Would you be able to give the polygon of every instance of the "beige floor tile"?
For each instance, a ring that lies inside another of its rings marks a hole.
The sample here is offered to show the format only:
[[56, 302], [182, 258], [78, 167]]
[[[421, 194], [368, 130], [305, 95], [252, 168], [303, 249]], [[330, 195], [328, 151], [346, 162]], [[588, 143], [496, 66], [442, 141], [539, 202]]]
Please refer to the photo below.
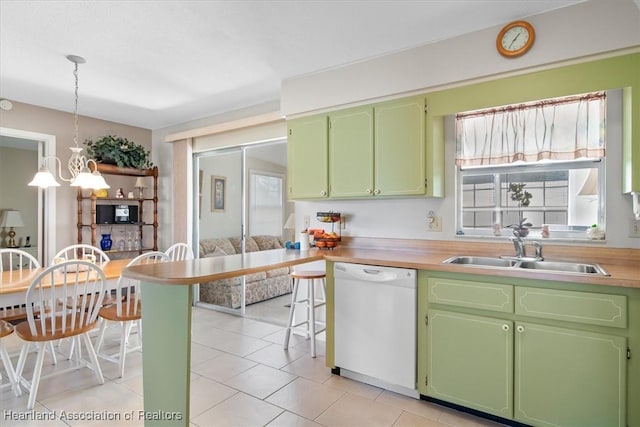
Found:
[[243, 393], [238, 393], [233, 396], [200, 415], [192, 419], [192, 423], [200, 427], [231, 426], [262, 426], [267, 424], [273, 420], [282, 413], [282, 409], [258, 399], [247, 395]]
[[299, 378], [267, 398], [266, 401], [306, 418], [314, 420], [341, 397], [345, 393], [326, 385], [320, 384], [303, 378]]
[[213, 328], [206, 331], [197, 333], [194, 331], [192, 338], [193, 342], [200, 344], [225, 352], [237, 355], [243, 357], [260, 349], [269, 345], [269, 342], [257, 338], [246, 336], [240, 334]]
[[432, 403], [416, 399], [409, 397], [385, 390], [376, 399], [376, 400], [418, 415], [435, 421], [439, 420], [442, 413], [442, 408]]
[[287, 411], [285, 411], [273, 421], [266, 426], [271, 427], [319, 427], [322, 425]]
[[438, 421], [433, 420], [419, 416], [410, 412], [403, 411], [399, 418], [393, 426], [394, 427], [450, 427], [449, 425], [443, 424]]
[[282, 344], [272, 344], [246, 356], [246, 358], [259, 363], [279, 369], [303, 356], [308, 355], [308, 353], [296, 349], [292, 347], [287, 350], [284, 350]]
[[306, 355], [281, 368], [285, 371], [307, 378], [316, 382], [322, 383], [328, 380], [332, 375], [330, 369], [325, 366], [325, 358], [320, 356], [313, 358], [308, 355]]
[[251, 319], [243, 318], [239, 318], [239, 320], [231, 322], [222, 322], [217, 326], [223, 330], [257, 338], [268, 336], [282, 329], [282, 326], [279, 326]]
[[380, 426], [378, 427], [392, 426], [397, 421], [401, 414], [402, 410], [393, 406], [349, 393], [345, 393], [342, 397], [318, 417], [314, 420], [326, 426], [338, 426], [353, 427], [360, 426], [367, 427]]
[[210, 361], [206, 361], [192, 367], [192, 371], [215, 381], [223, 382], [238, 374], [243, 372], [257, 364], [255, 362], [230, 354], [223, 354]]
[[[274, 333], [264, 337], [261, 339], [283, 346], [286, 329], [284, 328]], [[291, 349], [302, 343], [308, 343], [308, 340], [304, 337], [300, 335], [292, 334], [289, 345]]]
[[224, 354], [222, 351], [214, 349], [210, 347], [196, 343], [192, 343], [191, 348], [191, 364], [192, 366], [205, 361], [213, 359], [219, 355]]
[[190, 387], [190, 415], [192, 419], [232, 396], [237, 393], [237, 391], [220, 383], [213, 381], [205, 377], [196, 377], [192, 379]]
[[336, 375], [332, 375], [324, 384], [328, 385], [335, 388], [370, 399], [374, 400], [382, 393], [383, 389], [356, 381], [351, 379]]
[[256, 366], [240, 374], [235, 376], [224, 382], [227, 385], [248, 394], [258, 398], [263, 399], [295, 380], [297, 376], [277, 369], [262, 365], [256, 365]]

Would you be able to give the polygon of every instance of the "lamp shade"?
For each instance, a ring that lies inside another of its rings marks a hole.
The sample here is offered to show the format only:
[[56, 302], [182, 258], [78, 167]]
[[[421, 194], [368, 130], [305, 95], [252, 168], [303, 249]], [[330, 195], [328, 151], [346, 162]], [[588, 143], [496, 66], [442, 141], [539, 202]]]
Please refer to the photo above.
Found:
[[587, 195], [599, 195], [598, 180], [598, 169], [592, 168], [589, 172], [581, 188], [577, 194], [582, 196]]
[[0, 221], [0, 227], [23, 227], [24, 224], [19, 211], [17, 210], [5, 210], [2, 214]]
[[29, 182], [28, 186], [35, 186], [43, 188], [54, 187], [61, 186], [56, 180], [52, 173], [43, 165], [36, 174], [31, 182]]
[[144, 188], [148, 187], [146, 185], [143, 177], [138, 177], [136, 180], [135, 184], [135, 188]]
[[283, 227], [285, 229], [295, 229], [295, 214], [293, 213], [291, 213], [287, 219]]

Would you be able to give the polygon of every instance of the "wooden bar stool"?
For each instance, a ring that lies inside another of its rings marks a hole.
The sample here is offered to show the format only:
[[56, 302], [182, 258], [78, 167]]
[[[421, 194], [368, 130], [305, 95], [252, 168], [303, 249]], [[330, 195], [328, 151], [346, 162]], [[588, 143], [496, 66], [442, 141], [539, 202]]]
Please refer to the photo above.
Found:
[[[311, 356], [315, 359], [316, 353], [315, 336], [326, 330], [326, 323], [316, 321], [316, 309], [326, 305], [326, 284], [325, 280], [326, 274], [324, 271], [302, 271], [290, 273], [294, 283], [288, 325], [285, 335], [284, 346], [284, 350], [288, 349], [289, 340], [292, 332], [304, 325], [307, 327], [303, 330], [311, 341]], [[306, 320], [294, 324], [294, 314], [298, 305], [304, 306], [307, 312]], [[305, 280], [307, 287], [307, 294], [305, 298], [299, 299], [298, 294], [300, 287], [300, 280]], [[320, 280], [322, 284], [321, 291], [322, 295], [322, 299], [315, 299], [315, 284], [316, 280]], [[317, 329], [316, 324], [320, 324], [320, 329]]]

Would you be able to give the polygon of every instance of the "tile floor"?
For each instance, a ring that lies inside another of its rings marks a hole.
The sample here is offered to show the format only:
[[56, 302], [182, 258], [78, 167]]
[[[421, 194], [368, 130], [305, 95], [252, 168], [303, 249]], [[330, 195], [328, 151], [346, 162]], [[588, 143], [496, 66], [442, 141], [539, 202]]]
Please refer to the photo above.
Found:
[[[193, 316], [191, 394], [190, 420], [193, 427], [223, 426], [404, 426], [455, 427], [498, 426], [491, 422], [334, 375], [325, 367], [324, 346], [319, 341], [317, 359], [310, 358], [308, 341], [294, 334], [289, 351], [282, 350], [284, 328], [273, 324], [194, 307]], [[101, 361], [106, 384], [98, 385], [90, 369], [83, 369], [41, 381], [34, 415], [56, 417], [47, 421], [12, 420], [10, 416], [25, 412], [27, 394], [17, 399], [7, 387], [0, 391], [0, 425], [4, 427], [53, 426], [142, 426], [144, 422], [136, 416], [143, 407], [141, 352], [128, 354], [124, 378], [117, 378], [117, 364]], [[67, 351], [64, 343], [58, 350], [58, 365], [52, 365], [45, 359], [45, 371], [61, 369], [71, 363], [63, 359]], [[21, 342], [12, 335], [6, 342], [15, 363]], [[72, 418], [91, 414], [116, 417], [121, 420], [92, 421]], [[115, 345], [116, 328], [110, 328], [108, 344]], [[123, 419], [129, 414], [133, 414], [133, 420]]]

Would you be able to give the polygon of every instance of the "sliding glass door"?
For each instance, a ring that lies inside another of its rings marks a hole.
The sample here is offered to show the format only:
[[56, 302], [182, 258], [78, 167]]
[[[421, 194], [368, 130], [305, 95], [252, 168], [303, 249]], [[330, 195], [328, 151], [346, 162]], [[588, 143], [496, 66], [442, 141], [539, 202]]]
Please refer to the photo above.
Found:
[[[286, 203], [286, 140], [247, 145], [230, 149], [218, 149], [194, 154], [194, 169], [196, 173], [197, 191], [194, 205], [197, 215], [195, 239], [199, 244], [199, 257], [215, 257], [259, 250], [278, 248], [283, 242], [283, 226], [286, 218], [292, 211], [293, 204]], [[281, 323], [279, 319], [263, 317], [282, 317], [281, 321], [286, 323], [287, 310], [284, 303], [270, 302], [283, 310], [265, 310], [266, 302], [288, 290], [288, 279], [263, 276], [255, 275], [203, 284], [199, 286], [198, 300], [200, 305], [246, 316]], [[285, 280], [287, 289], [282, 291]]]

